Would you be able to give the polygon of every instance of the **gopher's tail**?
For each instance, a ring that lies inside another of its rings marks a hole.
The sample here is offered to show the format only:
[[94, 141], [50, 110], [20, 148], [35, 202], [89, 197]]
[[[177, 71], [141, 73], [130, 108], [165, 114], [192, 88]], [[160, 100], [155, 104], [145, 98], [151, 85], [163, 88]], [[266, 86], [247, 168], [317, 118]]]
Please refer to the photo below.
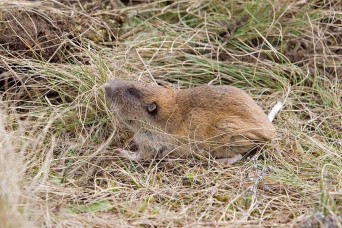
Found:
[[272, 122], [278, 113], [283, 107], [283, 103], [279, 101], [277, 103], [272, 109], [268, 115], [268, 119]]

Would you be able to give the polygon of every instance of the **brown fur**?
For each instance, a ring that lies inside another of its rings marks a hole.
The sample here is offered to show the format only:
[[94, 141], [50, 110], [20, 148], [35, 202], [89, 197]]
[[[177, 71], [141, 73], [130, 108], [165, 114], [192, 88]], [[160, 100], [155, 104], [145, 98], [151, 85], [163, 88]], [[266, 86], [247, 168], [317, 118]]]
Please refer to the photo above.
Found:
[[[156, 85], [139, 82], [119, 80], [113, 80], [106, 87], [106, 95], [118, 117], [122, 121], [135, 133], [134, 139], [140, 149], [134, 153], [122, 150], [122, 155], [134, 160], [147, 159], [154, 157], [162, 157], [169, 153], [177, 156], [194, 154], [204, 156], [211, 156], [217, 158], [231, 158], [237, 155], [247, 152], [258, 144], [263, 143], [274, 137], [275, 129], [263, 111], [248, 94], [237, 88], [230, 86], [220, 86], [204, 85], [189, 89], [177, 90], [164, 88]], [[154, 103], [158, 108], [149, 114], [148, 105]]]

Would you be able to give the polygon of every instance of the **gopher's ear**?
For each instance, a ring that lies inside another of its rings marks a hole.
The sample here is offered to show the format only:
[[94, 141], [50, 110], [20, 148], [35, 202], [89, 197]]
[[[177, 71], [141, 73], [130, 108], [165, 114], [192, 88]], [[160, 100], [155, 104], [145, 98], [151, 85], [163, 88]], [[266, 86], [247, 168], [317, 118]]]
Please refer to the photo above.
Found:
[[157, 105], [155, 102], [153, 102], [149, 104], [148, 103], [147, 110], [150, 115], [156, 115], [157, 113], [157, 108], [158, 110]]

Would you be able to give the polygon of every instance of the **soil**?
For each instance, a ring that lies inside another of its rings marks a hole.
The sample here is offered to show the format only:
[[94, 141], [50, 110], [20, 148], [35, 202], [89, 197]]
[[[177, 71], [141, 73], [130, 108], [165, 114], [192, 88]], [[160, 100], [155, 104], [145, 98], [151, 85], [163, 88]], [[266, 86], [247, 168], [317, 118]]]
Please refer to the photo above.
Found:
[[[54, 3], [56, 5], [43, 5], [39, 9], [27, 9], [23, 10], [13, 9], [4, 11], [0, 10], [0, 43], [0, 55], [19, 58], [32, 58], [47, 62], [61, 62], [67, 60], [71, 47], [82, 44], [83, 39], [88, 39], [95, 43], [108, 42], [114, 41], [118, 31], [125, 19], [123, 16], [111, 15], [100, 15], [97, 17], [88, 17], [80, 11], [69, 11], [70, 16], [61, 10], [56, 10], [56, 7], [69, 7], [66, 5]], [[73, 54], [77, 48], [73, 48]], [[72, 4], [71, 0], [68, 4]], [[93, 8], [87, 9], [92, 10]]]
[[[34, 75], [28, 74], [29, 70], [29, 66], [23, 66], [16, 60], [24, 58], [33, 59], [45, 62], [56, 63], [61, 63], [66, 62], [71, 63], [75, 60], [79, 61], [86, 65], [89, 62], [87, 57], [82, 56], [82, 52], [79, 52], [81, 46], [85, 43], [109, 43], [115, 40], [115, 36], [122, 25], [125, 21], [124, 15], [108, 14], [100, 14], [96, 16], [89, 16], [93, 11], [97, 11], [103, 9], [114, 9], [117, 5], [109, 4], [112, 0], [105, 0], [98, 4], [93, 4], [97, 1], [80, 0], [61, 0], [58, 2], [40, 2], [39, 7], [28, 7], [22, 8], [14, 6], [10, 6], [0, 10], [0, 94], [6, 91], [6, 100], [10, 99], [19, 100], [32, 100], [31, 94], [43, 94], [49, 98], [55, 105], [61, 102], [60, 95], [55, 91], [45, 88], [35, 88], [40, 91], [27, 91], [25, 87], [31, 83], [41, 82], [40, 85], [44, 85], [44, 78], [38, 75]], [[3, 57], [14, 60], [14, 62], [2, 61]], [[67, 96], [64, 101], [71, 101]]]
[[[70, 32], [72, 24], [71, 19], [64, 17], [58, 17], [54, 15], [53, 19], [33, 10], [16, 10], [0, 12], [0, 39], [0, 56], [5, 56], [9, 58], [33, 58], [41, 61], [60, 62], [66, 59], [69, 47], [64, 40], [66, 38], [72, 38]], [[6, 64], [1, 67], [2, 63], [0, 61], [0, 92], [6, 92], [6, 100], [10, 99], [19, 100], [31, 100], [30, 93], [23, 84], [23, 80], [25, 80], [25, 86], [40, 78], [40, 76], [27, 74], [28, 67], [22, 66], [16, 64], [10, 65]], [[50, 97], [57, 97], [55, 91], [42, 91]]]
[[44, 15], [35, 12], [19, 10], [20, 11], [6, 12], [0, 15], [2, 19], [0, 25], [1, 30], [0, 43], [2, 47], [1, 54], [14, 55], [14, 57], [29, 57], [47, 61], [55, 62], [59, 61], [67, 46], [61, 42], [65, 32], [70, 30], [70, 25], [69, 21], [64, 19], [48, 21]]

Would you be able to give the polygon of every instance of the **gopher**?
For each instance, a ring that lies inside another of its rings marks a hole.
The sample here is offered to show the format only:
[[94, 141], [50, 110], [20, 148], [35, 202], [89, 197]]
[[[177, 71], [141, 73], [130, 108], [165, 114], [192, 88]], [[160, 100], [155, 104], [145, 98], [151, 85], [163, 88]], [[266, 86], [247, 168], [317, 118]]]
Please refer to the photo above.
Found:
[[274, 108], [268, 117], [261, 108], [247, 93], [233, 86], [221, 85], [203, 85], [193, 88], [176, 90], [147, 83], [122, 80], [112, 80], [105, 87], [106, 97], [117, 116], [128, 128], [134, 132], [134, 141], [139, 149], [134, 152], [123, 149], [117, 149], [121, 156], [127, 159], [137, 161], [164, 157], [170, 154], [174, 156], [198, 156], [213, 157], [219, 162], [229, 166], [241, 159], [243, 154], [249, 151], [258, 145], [266, 142], [275, 136], [275, 128], [271, 122], [280, 106]]

